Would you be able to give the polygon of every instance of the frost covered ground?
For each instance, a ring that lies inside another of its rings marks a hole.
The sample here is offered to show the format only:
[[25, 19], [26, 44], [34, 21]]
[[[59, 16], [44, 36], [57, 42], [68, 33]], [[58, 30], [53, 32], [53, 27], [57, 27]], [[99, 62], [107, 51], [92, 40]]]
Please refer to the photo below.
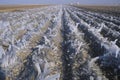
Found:
[[31, 9], [20, 12], [8, 12], [0, 13], [0, 80], [120, 80], [120, 18], [118, 17], [112, 16], [105, 14], [98, 13], [87, 11], [83, 9], [78, 8], [71, 6], [50, 6], [48, 7]]

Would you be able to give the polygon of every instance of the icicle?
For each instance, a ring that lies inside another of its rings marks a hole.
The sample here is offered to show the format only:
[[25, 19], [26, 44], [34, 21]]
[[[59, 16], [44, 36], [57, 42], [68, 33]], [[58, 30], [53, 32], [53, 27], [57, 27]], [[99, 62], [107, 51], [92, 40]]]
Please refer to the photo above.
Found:
[[105, 24], [103, 23], [102, 22], [100, 29], [99, 27], [98, 32], [102, 32], [100, 31], [104, 28], [102, 27], [105, 27]]
[[46, 38], [48, 37], [44, 36], [45, 42], [46, 45], [47, 43], [50, 44], [50, 40]]
[[111, 42], [112, 46], [110, 50], [114, 51], [116, 55], [115, 57], [117, 58], [119, 53], [120, 53], [120, 49], [119, 48], [116, 44], [116, 43], [118, 39], [116, 39], [116, 40]]
[[116, 51], [116, 57], [115, 55], [116, 59], [120, 53], [120, 50], [118, 48]]
[[99, 58], [100, 57], [95, 57], [94, 59], [93, 57], [89, 63], [89, 67], [92, 68], [94, 66], [95, 60], [96, 62]]
[[117, 38], [115, 41], [111, 41], [112, 44], [115, 45], [117, 44], [115, 43], [119, 40]]
[[3, 56], [4, 54], [5, 56], [5, 52], [3, 48], [2, 47], [1, 45], [0, 48], [0, 60]]
[[42, 45], [39, 45], [35, 47], [38, 48], [38, 53], [40, 53], [40, 50], [44, 48], [46, 46]]
[[14, 45], [15, 38], [13, 34], [12, 39], [12, 45]]
[[78, 46], [76, 53], [77, 54], [78, 54], [80, 49], [83, 44], [83, 42], [81, 42]]
[[38, 77], [41, 73], [41, 71], [39, 63], [35, 62], [35, 67], [38, 73], [37, 75]]
[[78, 27], [79, 23], [76, 23], [76, 29]]

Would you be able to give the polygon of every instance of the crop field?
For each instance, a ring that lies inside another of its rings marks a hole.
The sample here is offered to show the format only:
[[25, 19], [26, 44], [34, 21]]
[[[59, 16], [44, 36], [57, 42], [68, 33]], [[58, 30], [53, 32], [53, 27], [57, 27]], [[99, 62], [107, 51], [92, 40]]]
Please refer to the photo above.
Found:
[[28, 8], [18, 12], [19, 9], [12, 11], [6, 11], [0, 12], [0, 80], [120, 80], [120, 17], [116, 15], [111, 15], [106, 13], [102, 13], [97, 9], [98, 11], [89, 10], [85, 8], [82, 8], [69, 5], [56, 5], [52, 6], [36, 7], [28, 10]]

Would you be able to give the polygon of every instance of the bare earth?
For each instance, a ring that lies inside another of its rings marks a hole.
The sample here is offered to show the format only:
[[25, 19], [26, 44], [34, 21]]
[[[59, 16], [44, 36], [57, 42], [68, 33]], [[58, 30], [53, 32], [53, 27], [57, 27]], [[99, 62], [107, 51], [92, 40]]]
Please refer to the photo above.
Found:
[[25, 9], [38, 8], [47, 6], [49, 5], [0, 5], [0, 12], [6, 12], [13, 11], [11, 12], [19, 11], [23, 11], [21, 10]]

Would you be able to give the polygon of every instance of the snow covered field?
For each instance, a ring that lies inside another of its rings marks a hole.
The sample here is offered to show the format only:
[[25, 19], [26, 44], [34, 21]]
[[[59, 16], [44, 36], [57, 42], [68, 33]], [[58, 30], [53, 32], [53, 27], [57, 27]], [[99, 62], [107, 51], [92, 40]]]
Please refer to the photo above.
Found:
[[52, 6], [41, 8], [37, 8], [25, 10], [21, 12], [8, 12], [0, 13], [0, 80], [120, 80], [120, 18], [118, 17], [112, 16], [105, 14], [98, 13], [87, 11], [83, 9], [78, 8], [71, 6], [59, 5], [61, 6]]

